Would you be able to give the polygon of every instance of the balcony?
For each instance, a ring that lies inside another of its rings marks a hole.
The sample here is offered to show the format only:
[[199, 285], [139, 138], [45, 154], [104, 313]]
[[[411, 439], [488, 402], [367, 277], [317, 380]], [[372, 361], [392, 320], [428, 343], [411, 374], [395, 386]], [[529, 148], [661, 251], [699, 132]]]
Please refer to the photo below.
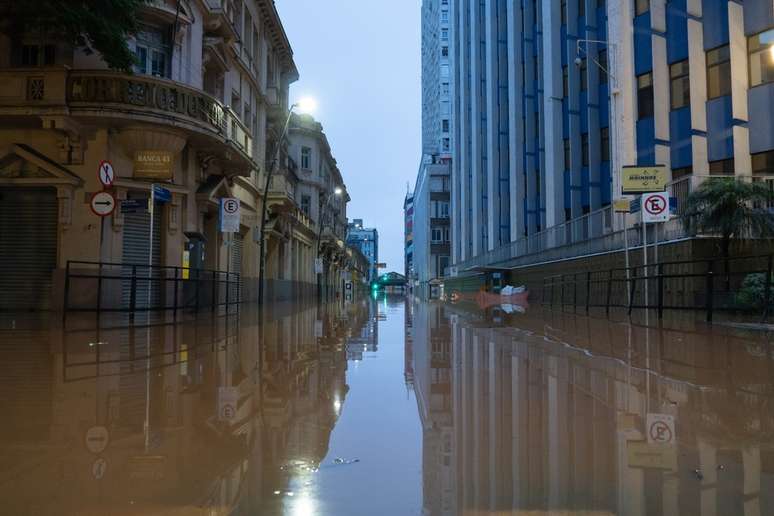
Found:
[[120, 130], [130, 126], [158, 126], [172, 128], [185, 134], [186, 140], [202, 152], [218, 158], [224, 171], [229, 174], [249, 176], [258, 166], [252, 159], [252, 137], [240, 120], [218, 100], [204, 92], [170, 80], [142, 75], [133, 76], [111, 71], [72, 71], [62, 68], [44, 68], [40, 69], [0, 69], [0, 115], [5, 123], [17, 127], [29, 124], [29, 120], [37, 118], [45, 121], [45, 127], [54, 128], [88, 125], [103, 125]]
[[235, 23], [235, 10], [230, 0], [202, 0], [206, 8], [204, 15], [204, 20], [205, 34], [222, 37], [230, 41], [236, 41], [240, 39], [240, 33]]

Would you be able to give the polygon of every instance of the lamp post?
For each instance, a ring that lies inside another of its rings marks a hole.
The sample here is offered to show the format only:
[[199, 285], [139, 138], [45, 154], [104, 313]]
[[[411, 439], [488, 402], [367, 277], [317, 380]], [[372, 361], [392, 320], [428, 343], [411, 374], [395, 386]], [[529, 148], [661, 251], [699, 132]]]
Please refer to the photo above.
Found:
[[[334, 190], [327, 195], [325, 202], [320, 205], [320, 212], [318, 216], [318, 232], [316, 244], [316, 251], [315, 260], [320, 260], [320, 264], [322, 265], [322, 260], [320, 256], [321, 238], [324, 225], [324, 218], [325, 210], [328, 206], [333, 196], [341, 196], [343, 193], [343, 188], [336, 186]], [[322, 267], [320, 267], [320, 272], [317, 273], [318, 295], [318, 300], [321, 296], [322, 292], [322, 283], [321, 279], [322, 273]], [[335, 231], [335, 219], [334, 221], [334, 233]]]
[[[592, 62], [604, 73], [609, 77], [610, 93], [610, 118], [611, 122], [610, 135], [612, 151], [611, 156], [611, 204], [621, 192], [621, 171], [620, 158], [621, 150], [618, 142], [623, 124], [618, 115], [617, 102], [620, 92], [617, 76], [612, 70], [616, 70], [618, 44], [604, 40], [580, 39], [576, 43], [576, 65], [580, 65], [581, 55], [588, 55], [588, 51], [581, 46], [592, 43], [605, 46], [609, 49], [607, 67], [603, 66], [597, 59], [591, 58]], [[627, 293], [627, 300], [631, 299], [630, 290], [630, 273], [629, 268], [630, 264], [628, 238], [628, 228], [626, 214], [621, 213], [621, 224], [623, 230]], [[615, 226], [615, 216], [613, 211], [613, 223]]]
[[265, 227], [268, 209], [268, 193], [273, 175], [279, 163], [283, 141], [288, 135], [290, 121], [296, 107], [305, 112], [310, 112], [314, 110], [315, 104], [314, 100], [310, 98], [304, 98], [293, 104], [289, 108], [286, 120], [283, 127], [283, 131], [277, 141], [274, 157], [266, 175], [266, 179], [263, 192], [263, 203], [260, 222], [259, 233], [259, 244], [260, 248], [259, 263], [259, 279], [258, 302], [260, 305], [263, 301], [263, 296], [265, 279], [266, 241]]

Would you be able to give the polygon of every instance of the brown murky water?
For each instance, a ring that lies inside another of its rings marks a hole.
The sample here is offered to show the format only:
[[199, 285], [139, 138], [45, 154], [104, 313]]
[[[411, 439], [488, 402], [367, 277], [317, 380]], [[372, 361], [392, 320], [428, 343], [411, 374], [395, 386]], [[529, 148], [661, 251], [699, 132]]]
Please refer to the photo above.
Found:
[[774, 515], [774, 343], [768, 334], [674, 320], [662, 328], [531, 309], [525, 315], [506, 310], [380, 298], [350, 306], [276, 306], [261, 319], [251, 306], [234, 315], [126, 325], [120, 320], [104, 319], [98, 331], [93, 316], [72, 316], [65, 321], [6, 315], [0, 317], [0, 514], [17, 515], [423, 515], [588, 514], [653, 515]]

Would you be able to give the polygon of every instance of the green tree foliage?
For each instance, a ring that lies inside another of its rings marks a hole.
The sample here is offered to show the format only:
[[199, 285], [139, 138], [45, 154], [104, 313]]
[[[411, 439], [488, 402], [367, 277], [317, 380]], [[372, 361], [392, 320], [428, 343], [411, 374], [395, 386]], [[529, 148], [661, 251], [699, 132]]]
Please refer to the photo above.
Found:
[[687, 199], [683, 223], [689, 232], [720, 235], [724, 258], [728, 257], [732, 238], [765, 238], [774, 237], [774, 216], [767, 207], [774, 202], [774, 192], [763, 182], [754, 182], [738, 181], [733, 178], [712, 178], [702, 183]]
[[51, 40], [64, 41], [87, 52], [98, 52], [110, 68], [122, 70], [129, 72], [134, 64], [134, 56], [127, 46], [127, 37], [138, 30], [138, 10], [145, 4], [150, 3], [154, 0], [0, 0], [0, 30], [15, 40], [24, 34], [39, 34]]

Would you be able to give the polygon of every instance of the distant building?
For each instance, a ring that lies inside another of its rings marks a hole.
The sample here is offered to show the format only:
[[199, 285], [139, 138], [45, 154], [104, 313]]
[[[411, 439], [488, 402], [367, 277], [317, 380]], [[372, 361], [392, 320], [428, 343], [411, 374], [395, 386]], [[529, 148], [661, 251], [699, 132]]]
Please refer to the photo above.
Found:
[[413, 193], [407, 193], [404, 203], [404, 273], [410, 285], [413, 278], [413, 222], [414, 212]]
[[368, 259], [370, 266], [370, 272], [367, 281], [372, 282], [376, 280], [378, 276], [378, 253], [379, 247], [378, 236], [378, 232], [376, 228], [365, 228], [362, 219], [355, 219], [348, 226], [347, 245], [357, 247], [364, 256]]
[[427, 157], [420, 167], [413, 197], [413, 277], [415, 292], [421, 296], [432, 296], [434, 281], [444, 276], [445, 270], [450, 264], [450, 242], [451, 238], [450, 215], [450, 166], [448, 162], [439, 162]]

